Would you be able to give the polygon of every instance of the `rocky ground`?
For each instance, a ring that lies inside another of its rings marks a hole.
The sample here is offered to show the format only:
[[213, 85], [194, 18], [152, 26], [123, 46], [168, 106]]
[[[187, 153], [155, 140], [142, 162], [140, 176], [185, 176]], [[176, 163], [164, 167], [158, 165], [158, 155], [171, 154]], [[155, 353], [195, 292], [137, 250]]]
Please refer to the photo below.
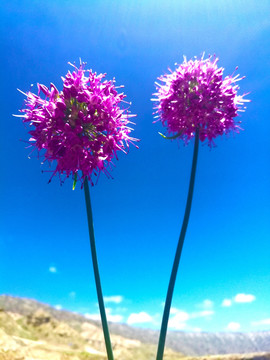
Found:
[[[106, 353], [104, 343], [103, 334], [100, 323], [88, 320], [81, 315], [55, 309], [49, 306], [30, 299], [23, 299], [6, 296], [0, 296], [0, 360], [106, 360]], [[137, 332], [132, 333], [131, 330], [124, 327], [125, 332], [120, 325], [117, 333], [113, 331], [117, 329], [112, 326], [111, 342], [112, 342], [115, 360], [155, 360], [156, 350], [156, 345], [154, 341], [146, 341], [151, 338], [151, 334], [147, 337], [143, 331], [144, 339], [141, 337], [134, 338]], [[249, 360], [253, 359], [258, 360], [270, 359], [270, 354], [266, 352], [257, 352], [245, 354], [237, 354], [198, 356], [186, 356], [178, 351], [167, 348], [165, 352], [164, 360]], [[266, 346], [267, 336], [261, 345]], [[196, 343], [201, 339], [197, 338], [193, 339]]]
[[[81, 324], [71, 326], [64, 322], [56, 319], [43, 309], [39, 309], [32, 313], [26, 316], [13, 312], [6, 311], [1, 308], [0, 315], [0, 360], [88, 360], [105, 360], [106, 358], [102, 329], [98, 326], [86, 321]], [[116, 360], [143, 359], [154, 359], [156, 347], [150, 344], [144, 344], [137, 340], [133, 340], [122, 337], [118, 335], [112, 335], [111, 339]], [[181, 354], [172, 351], [167, 349], [165, 359], [168, 360], [175, 360], [180, 358]]]

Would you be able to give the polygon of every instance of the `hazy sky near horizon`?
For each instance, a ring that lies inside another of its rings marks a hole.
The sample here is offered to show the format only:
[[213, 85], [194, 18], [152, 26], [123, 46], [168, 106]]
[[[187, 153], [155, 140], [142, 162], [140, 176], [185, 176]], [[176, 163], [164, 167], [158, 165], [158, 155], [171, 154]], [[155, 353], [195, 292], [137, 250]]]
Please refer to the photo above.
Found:
[[12, 117], [23, 106], [24, 96], [16, 90], [28, 91], [32, 83], [34, 93], [38, 82], [47, 86], [52, 82], [61, 90], [62, 78], [71, 68], [67, 62], [86, 61], [88, 67], [99, 73], [107, 73], [107, 79], [116, 78], [116, 85], [124, 85], [131, 112], [136, 114], [133, 136], [140, 139], [139, 150], [131, 146], [129, 154], [120, 154], [111, 172], [113, 181], [102, 174], [91, 192], [98, 256], [102, 283], [109, 320], [159, 329], [172, 264], [183, 216], [188, 187], [193, 148], [193, 141], [186, 147], [181, 142], [164, 140], [157, 132], [164, 132], [161, 123], [153, 123], [153, 104], [150, 100], [155, 90], [154, 83], [159, 76], [187, 57], [216, 54], [226, 76], [235, 70], [247, 77], [239, 83], [241, 93], [250, 92], [246, 112], [240, 114], [243, 132], [216, 140], [216, 147], [211, 149], [205, 144], [200, 144], [193, 204], [174, 294], [170, 324], [172, 330], [201, 331], [253, 331], [270, 329], [270, 192], [269, 188], [270, 78], [270, 3], [266, 0], [256, 2], [251, 0], [131, 1], [87, 0], [70, 1], [2, 0], [0, 7], [1, 78], [0, 163], [1, 168], [0, 269], [0, 293], [31, 298], [96, 319], [98, 312], [96, 294], [90, 253], [84, 195], [79, 186], [72, 192], [72, 180], [67, 180], [62, 187], [56, 177], [48, 185], [49, 175], [34, 154], [28, 159], [29, 151], [22, 140], [28, 141], [27, 129], [19, 118]]

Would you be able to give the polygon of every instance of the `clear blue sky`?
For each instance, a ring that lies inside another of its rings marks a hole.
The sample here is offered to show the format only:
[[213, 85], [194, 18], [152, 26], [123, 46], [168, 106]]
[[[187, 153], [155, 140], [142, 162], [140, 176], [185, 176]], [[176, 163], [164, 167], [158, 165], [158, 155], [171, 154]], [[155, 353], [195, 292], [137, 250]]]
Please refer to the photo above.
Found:
[[1, 169], [0, 268], [0, 293], [32, 298], [66, 309], [94, 316], [98, 311], [89, 244], [83, 191], [78, 188], [72, 192], [72, 180], [68, 181], [61, 187], [56, 177], [48, 186], [49, 174], [41, 174], [42, 166], [37, 158], [28, 159], [29, 150], [21, 140], [28, 140], [27, 129], [18, 118], [11, 117], [23, 106], [24, 96], [16, 90], [28, 91], [31, 84], [41, 83], [48, 86], [52, 82], [60, 89], [62, 84], [60, 77], [65, 75], [69, 68], [68, 61], [79, 63], [79, 57], [94, 71], [108, 73], [108, 79], [115, 77], [117, 85], [125, 85], [127, 100], [132, 101], [131, 111], [137, 114], [134, 136], [141, 139], [139, 150], [131, 147], [129, 155], [121, 154], [112, 173], [114, 180], [101, 176], [97, 185], [91, 189], [98, 255], [103, 289], [110, 319], [146, 327], [159, 328], [168, 282], [185, 206], [193, 148], [192, 143], [187, 146], [164, 140], [157, 133], [163, 130], [160, 123], [153, 124], [151, 96], [155, 90], [154, 81], [176, 62], [181, 63], [184, 55], [188, 58], [206, 53], [215, 54], [220, 58], [219, 65], [225, 68], [225, 75], [230, 75], [237, 65], [239, 74], [247, 76], [240, 83], [241, 93], [250, 92], [251, 103], [247, 104], [247, 111], [241, 115], [243, 131], [239, 134], [218, 139], [213, 149], [200, 145], [193, 205], [174, 295], [171, 325], [172, 329], [213, 331], [234, 330], [245, 331], [270, 329], [270, 192], [269, 188], [270, 78], [270, 4], [268, 0], [174, 1], [138, 0], [68, 1], [2, 0], [0, 7], [1, 76], [0, 165]]

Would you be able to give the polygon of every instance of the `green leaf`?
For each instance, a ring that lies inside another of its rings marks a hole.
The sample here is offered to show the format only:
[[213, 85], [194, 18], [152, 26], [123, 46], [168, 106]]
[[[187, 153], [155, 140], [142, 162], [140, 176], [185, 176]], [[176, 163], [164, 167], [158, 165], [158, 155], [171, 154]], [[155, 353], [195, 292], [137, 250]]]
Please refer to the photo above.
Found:
[[73, 185], [72, 190], [75, 190], [76, 185], [77, 181], [77, 171], [74, 176], [73, 183]]
[[158, 134], [160, 135], [165, 139], [170, 140], [175, 139], [180, 136], [181, 136], [182, 132], [180, 132], [175, 135], [168, 137], [163, 134], [159, 132]]

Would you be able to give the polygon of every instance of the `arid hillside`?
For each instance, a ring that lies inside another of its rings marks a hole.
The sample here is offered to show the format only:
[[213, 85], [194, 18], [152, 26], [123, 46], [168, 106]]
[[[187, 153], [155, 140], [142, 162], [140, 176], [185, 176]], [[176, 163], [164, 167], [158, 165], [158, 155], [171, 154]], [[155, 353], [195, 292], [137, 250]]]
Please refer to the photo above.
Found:
[[[56, 309], [33, 300], [2, 295], [0, 299], [0, 360], [106, 360], [106, 355], [101, 325], [97, 322], [88, 320], [82, 315]], [[215, 333], [217, 334], [172, 332], [168, 334], [167, 348], [165, 353], [164, 360], [202, 360], [206, 359], [217, 360], [257, 360], [270, 359], [270, 339], [269, 332], [243, 334], [239, 333]], [[110, 324], [112, 345], [114, 350], [115, 360], [155, 360], [156, 344], [158, 336], [157, 331], [134, 328], [123, 324]]]
[[[0, 360], [69, 360], [105, 360], [106, 356], [102, 330], [99, 324], [89, 321], [82, 316], [66, 312], [58, 311], [46, 305], [27, 299], [23, 299], [1, 296], [0, 299]], [[136, 340], [117, 335], [112, 334], [111, 339], [114, 351], [115, 360], [125, 360], [138, 359], [143, 360], [150, 359], [154, 359], [156, 348], [154, 344], [146, 344]], [[182, 355], [167, 349], [165, 359], [169, 360], [181, 359]]]

